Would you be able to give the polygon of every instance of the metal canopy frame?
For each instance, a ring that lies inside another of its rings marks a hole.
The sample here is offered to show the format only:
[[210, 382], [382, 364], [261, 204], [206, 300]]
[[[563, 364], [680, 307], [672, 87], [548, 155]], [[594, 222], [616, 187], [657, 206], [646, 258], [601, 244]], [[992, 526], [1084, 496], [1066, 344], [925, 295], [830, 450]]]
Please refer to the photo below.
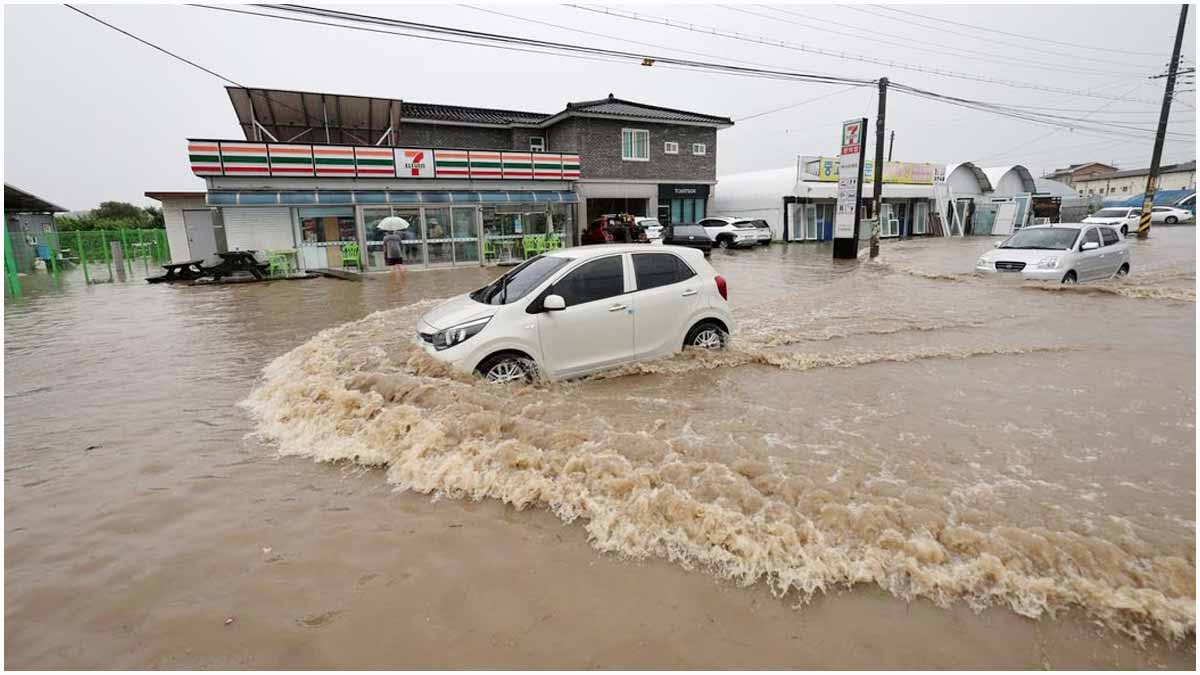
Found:
[[399, 100], [322, 93], [237, 87], [229, 86], [226, 90], [247, 141], [291, 142], [307, 137], [310, 142], [323, 142], [327, 144], [393, 146], [397, 143], [403, 102]]

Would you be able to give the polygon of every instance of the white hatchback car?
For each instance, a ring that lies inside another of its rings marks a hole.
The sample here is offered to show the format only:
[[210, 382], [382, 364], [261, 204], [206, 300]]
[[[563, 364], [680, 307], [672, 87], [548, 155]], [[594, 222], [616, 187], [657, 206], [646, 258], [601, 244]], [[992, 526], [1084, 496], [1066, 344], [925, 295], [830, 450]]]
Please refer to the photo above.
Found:
[[981, 274], [1008, 274], [1021, 275], [1024, 279], [1059, 281], [1067, 284], [1128, 274], [1130, 269], [1129, 245], [1113, 226], [1073, 224], [1036, 226], [1023, 228], [997, 245], [996, 250], [985, 253], [977, 261], [975, 271]]
[[578, 377], [621, 364], [668, 355], [688, 346], [723, 349], [733, 329], [725, 279], [715, 273], [699, 250], [681, 247], [616, 244], [561, 249], [532, 258], [479, 290], [450, 299], [420, 317], [416, 339], [428, 354], [464, 372], [474, 372], [493, 382], [528, 381], [539, 375], [552, 380]]

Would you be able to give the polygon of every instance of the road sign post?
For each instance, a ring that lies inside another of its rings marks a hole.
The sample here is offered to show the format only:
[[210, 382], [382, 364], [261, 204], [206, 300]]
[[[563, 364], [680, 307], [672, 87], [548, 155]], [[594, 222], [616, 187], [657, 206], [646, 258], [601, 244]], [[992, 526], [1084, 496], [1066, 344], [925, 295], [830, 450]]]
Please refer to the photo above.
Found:
[[865, 149], [866, 118], [858, 118], [843, 122], [840, 149], [838, 181], [838, 192], [834, 228], [833, 257], [837, 259], [856, 259], [858, 255], [861, 202]]

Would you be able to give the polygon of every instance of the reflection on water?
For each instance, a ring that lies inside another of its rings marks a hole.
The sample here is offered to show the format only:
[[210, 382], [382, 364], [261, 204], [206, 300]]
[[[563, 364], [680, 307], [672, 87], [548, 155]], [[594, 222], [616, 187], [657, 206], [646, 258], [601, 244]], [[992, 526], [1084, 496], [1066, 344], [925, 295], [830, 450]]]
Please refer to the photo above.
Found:
[[[977, 607], [1000, 606], [1032, 618], [1074, 609], [1134, 638], [1193, 639], [1195, 623], [1194, 229], [1158, 228], [1149, 242], [1134, 242], [1134, 273], [1127, 279], [1046, 293], [1037, 286], [968, 275], [987, 239], [886, 242], [880, 262], [832, 263], [828, 247], [795, 245], [713, 254], [713, 264], [727, 279], [740, 330], [726, 354], [691, 353], [577, 382], [502, 389], [448, 374], [409, 345], [416, 316], [436, 300], [482, 285], [496, 270], [436, 271], [357, 283], [325, 280], [201, 287], [118, 284], [84, 288], [69, 276], [61, 291], [27, 282], [25, 299], [6, 305], [6, 514], [9, 526], [54, 533], [164, 472], [206, 478], [203, 500], [244, 501], [246, 487], [214, 467], [272, 452], [242, 438], [251, 431], [286, 454], [386, 467], [390, 484], [414, 491], [549, 509], [565, 521], [581, 523], [596, 549], [636, 557], [659, 557], [799, 598], [855, 584], [873, 584], [896, 596]], [[53, 537], [6, 537], [8, 592], [60, 582], [67, 572], [45, 564], [67, 554]], [[257, 480], [289, 481], [286, 463], [255, 468]], [[189, 508], [189, 490], [176, 490], [180, 510]], [[233, 409], [243, 399], [252, 419]], [[223, 525], [235, 539], [238, 522]]]

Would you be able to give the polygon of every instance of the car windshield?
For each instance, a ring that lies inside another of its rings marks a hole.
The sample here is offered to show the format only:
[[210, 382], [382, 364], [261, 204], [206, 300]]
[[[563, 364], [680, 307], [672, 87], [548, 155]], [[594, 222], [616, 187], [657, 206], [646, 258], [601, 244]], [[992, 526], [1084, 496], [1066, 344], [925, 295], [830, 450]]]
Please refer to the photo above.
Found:
[[498, 278], [486, 286], [471, 293], [469, 297], [478, 302], [491, 305], [503, 305], [518, 301], [539, 285], [557, 270], [569, 262], [571, 258], [559, 256], [547, 256], [539, 255], [529, 260]]
[[1079, 232], [1078, 228], [1054, 228], [1027, 229], [1018, 232], [1003, 243], [999, 248], [1006, 249], [1029, 249], [1068, 250], [1072, 248]]
[[1092, 217], [1105, 218], [1115, 218], [1126, 217], [1128, 210], [1126, 209], [1113, 209], [1103, 209], [1093, 214]]

